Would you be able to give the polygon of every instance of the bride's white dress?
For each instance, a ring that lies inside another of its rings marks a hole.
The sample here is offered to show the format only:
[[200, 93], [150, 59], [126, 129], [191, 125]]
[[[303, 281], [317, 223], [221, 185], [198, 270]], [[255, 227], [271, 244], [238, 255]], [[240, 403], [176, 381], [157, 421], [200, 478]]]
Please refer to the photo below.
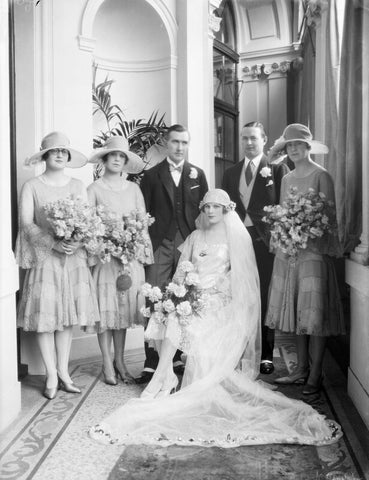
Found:
[[[189, 260], [194, 264], [200, 277], [203, 289], [208, 293], [211, 300], [201, 316], [195, 316], [187, 327], [182, 327], [174, 320], [166, 328], [150, 320], [145, 336], [153, 341], [168, 337], [174, 345], [183, 349], [187, 356], [186, 368], [181, 390], [167, 397], [155, 399], [135, 398], [123, 405], [100, 423], [90, 429], [90, 435], [95, 439], [105, 443], [170, 445], [174, 444], [228, 447], [257, 444], [288, 443], [324, 445], [336, 441], [342, 434], [340, 427], [334, 422], [326, 419], [310, 406], [300, 401], [290, 399], [280, 393], [271, 390], [261, 382], [255, 381], [260, 359], [260, 308], [257, 271], [250, 238], [243, 236], [238, 245], [229, 227], [228, 232], [230, 249], [226, 244], [208, 246], [204, 230], [197, 230], [186, 240], [180, 261]], [[241, 363], [244, 368], [238, 369]]]

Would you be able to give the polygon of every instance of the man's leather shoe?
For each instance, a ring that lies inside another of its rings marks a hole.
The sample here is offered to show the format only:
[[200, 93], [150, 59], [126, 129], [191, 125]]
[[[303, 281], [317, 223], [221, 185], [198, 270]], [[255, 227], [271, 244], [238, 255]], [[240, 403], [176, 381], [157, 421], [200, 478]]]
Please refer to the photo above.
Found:
[[138, 384], [143, 384], [147, 383], [152, 379], [153, 375], [154, 372], [143, 371], [141, 375], [139, 377], [135, 378], [135, 383]]
[[178, 365], [173, 368], [174, 373], [177, 375], [183, 375], [184, 373], [185, 367], [182, 363], [182, 365]]
[[262, 361], [260, 365], [260, 373], [263, 374], [269, 374], [273, 373], [274, 369], [274, 366], [272, 362], [270, 361]]

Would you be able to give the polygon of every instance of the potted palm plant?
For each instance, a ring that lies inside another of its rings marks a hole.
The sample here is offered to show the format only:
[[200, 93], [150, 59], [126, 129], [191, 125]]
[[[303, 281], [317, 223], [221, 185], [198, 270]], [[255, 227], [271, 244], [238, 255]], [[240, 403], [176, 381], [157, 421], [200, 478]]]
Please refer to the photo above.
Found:
[[[149, 168], [155, 164], [159, 158], [163, 158], [165, 149], [163, 141], [163, 138], [167, 128], [164, 120], [165, 114], [159, 117], [158, 111], [153, 111], [147, 120], [141, 118], [127, 121], [123, 111], [118, 105], [112, 104], [112, 100], [110, 90], [114, 80], [110, 80], [107, 76], [103, 82], [96, 84], [96, 73], [98, 66], [94, 66], [92, 91], [93, 115], [101, 114], [106, 124], [106, 129], [99, 131], [101, 132], [93, 137], [93, 148], [99, 148], [104, 144], [107, 138], [116, 135], [124, 136], [127, 139], [130, 149], [141, 157], [145, 164], [144, 169]], [[102, 165], [96, 165], [94, 172], [94, 181], [102, 175]], [[136, 175], [131, 175], [130, 179], [139, 182], [143, 175], [143, 171]]]

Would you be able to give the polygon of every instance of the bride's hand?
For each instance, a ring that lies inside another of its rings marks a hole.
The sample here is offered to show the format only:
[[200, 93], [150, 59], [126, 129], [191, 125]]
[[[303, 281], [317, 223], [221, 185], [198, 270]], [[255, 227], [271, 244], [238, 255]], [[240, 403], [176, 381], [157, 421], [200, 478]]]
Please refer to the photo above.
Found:
[[76, 250], [82, 246], [80, 242], [78, 241], [73, 240], [69, 239], [70, 240], [64, 240], [61, 242], [61, 246], [63, 250], [63, 251], [66, 255], [70, 255], [74, 254]]

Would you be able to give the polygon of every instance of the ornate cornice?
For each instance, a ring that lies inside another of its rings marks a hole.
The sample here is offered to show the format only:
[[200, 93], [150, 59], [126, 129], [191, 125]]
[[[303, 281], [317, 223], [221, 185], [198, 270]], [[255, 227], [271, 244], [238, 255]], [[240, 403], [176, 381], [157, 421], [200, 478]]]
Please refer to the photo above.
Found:
[[301, 48], [301, 44], [294, 44], [285, 46], [260, 50], [251, 50], [247, 52], [240, 52], [240, 61], [246, 61], [251, 62], [258, 59], [265, 57], [272, 58], [276, 58], [277, 62], [277, 57], [281, 57], [285, 58], [287, 57], [291, 57], [291, 60], [295, 56], [297, 51]]
[[210, 0], [208, 4], [208, 22], [209, 32], [208, 32], [210, 37], [214, 38], [214, 33], [218, 32], [220, 30], [221, 18], [216, 15], [216, 9], [220, 7], [221, 0]]
[[208, 18], [208, 22], [210, 33], [218, 32], [220, 30], [220, 26], [221, 22], [222, 19], [214, 14], [210, 14]]
[[263, 64], [247, 65], [242, 68], [243, 76], [261, 80], [269, 78], [269, 76], [276, 73], [285, 74], [290, 70], [292, 62], [287, 61], [283, 61], [279, 63], [275, 62], [268, 64]]
[[307, 24], [309, 26], [316, 27], [320, 24], [322, 12], [328, 8], [328, 0], [307, 0], [306, 5], [306, 14], [305, 12]]

